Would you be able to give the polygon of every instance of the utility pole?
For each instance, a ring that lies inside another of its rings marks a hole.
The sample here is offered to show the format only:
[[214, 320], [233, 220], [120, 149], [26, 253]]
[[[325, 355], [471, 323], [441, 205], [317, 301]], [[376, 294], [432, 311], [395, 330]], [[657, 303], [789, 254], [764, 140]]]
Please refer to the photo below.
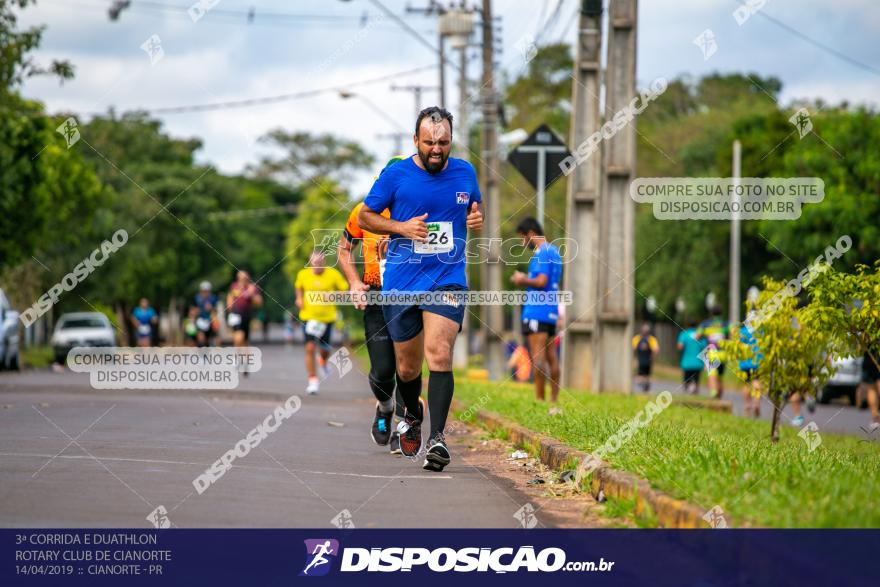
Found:
[[[499, 164], [497, 152], [497, 106], [494, 83], [493, 63], [494, 47], [491, 0], [482, 0], [482, 77], [481, 94], [482, 116], [482, 130], [480, 175], [485, 217], [484, 225], [485, 235], [490, 241], [487, 263], [487, 281], [483, 286], [484, 290], [497, 291], [502, 290], [502, 267], [500, 263], [500, 250], [501, 236], [499, 190], [498, 191]], [[503, 326], [503, 314], [501, 305], [483, 305], [481, 309], [483, 326], [487, 331], [484, 351], [485, 363], [491, 379], [498, 380], [504, 371], [504, 360], [502, 334]]]
[[734, 189], [733, 194], [733, 213], [731, 221], [730, 256], [729, 295], [729, 319], [731, 326], [740, 322], [740, 309], [741, 305], [740, 290], [741, 266], [741, 222], [739, 212], [740, 195], [737, 191], [740, 184], [741, 172], [741, 143], [736, 139], [733, 143], [732, 173]]
[[438, 89], [436, 86], [414, 85], [399, 86], [394, 84], [390, 87], [392, 91], [408, 91], [414, 93], [415, 105], [415, 115], [413, 119], [413, 123], [417, 118], [420, 111], [427, 106], [422, 102], [422, 94], [425, 90], [430, 91]]
[[456, 143], [458, 146], [459, 157], [465, 159], [469, 158], [470, 152], [469, 140], [470, 136], [469, 123], [469, 106], [468, 89], [467, 66], [467, 44], [459, 48], [460, 69], [459, 84], [459, 103], [457, 124], [459, 139]]
[[[438, 90], [439, 94], [438, 104], [441, 108], [445, 107], [445, 71], [446, 67], [445, 46], [445, 36], [442, 29], [438, 31], [438, 43], [437, 50], [439, 58], [439, 86]], [[436, 0], [429, 0], [429, 6], [426, 8], [416, 8], [407, 6], [405, 10], [409, 13], [419, 13], [430, 16], [436, 14], [442, 17], [446, 13], [447, 9]]]
[[439, 87], [438, 91], [439, 95], [438, 106], [445, 109], [445, 90], [446, 86], [445, 77], [446, 62], [445, 51], [445, 38], [442, 32], [438, 32], [438, 39], [439, 61]]
[[[465, 41], [459, 48], [459, 97], [458, 114], [456, 124], [457, 131], [452, 135], [457, 155], [461, 159], [469, 160], [470, 155], [469, 137], [470, 137], [468, 112], [469, 108], [467, 68], [467, 53], [468, 45]], [[470, 352], [470, 312], [468, 311], [462, 324], [462, 329], [455, 343], [453, 358], [454, 367], [463, 369], [468, 367]], [[455, 140], [456, 133], [459, 138]]]
[[393, 139], [395, 147], [393, 155], [398, 155], [403, 154], [403, 140], [410, 136], [408, 133], [400, 132], [394, 132], [390, 133], [380, 133], [376, 135], [376, 138], [383, 139]]
[[[565, 328], [563, 332], [561, 384], [568, 387], [590, 389], [594, 387], [594, 365], [597, 360], [596, 342], [597, 330], [597, 256], [599, 237], [599, 199], [601, 171], [601, 146], [599, 150], [575, 168], [569, 177], [567, 192], [567, 218], [566, 235], [579, 245], [579, 253], [572, 259], [568, 259], [564, 269], [564, 290], [573, 292], [572, 304], [565, 308]], [[571, 116], [570, 143], [573, 150], [601, 127], [601, 121], [599, 113], [602, 0], [581, 0], [572, 96], [573, 111]], [[632, 356], [629, 350], [624, 357]]]
[[[599, 391], [612, 390], [630, 392], [632, 385], [631, 362], [631, 340], [634, 322], [634, 223], [635, 205], [629, 194], [629, 186], [635, 174], [636, 154], [635, 121], [632, 121], [605, 142], [604, 156], [605, 176], [600, 196], [599, 213], [599, 264], [598, 343], [599, 359], [593, 387]], [[636, 96], [636, 42], [637, 0], [614, 0], [610, 3], [607, 51], [606, 94], [606, 119], [623, 108]]]

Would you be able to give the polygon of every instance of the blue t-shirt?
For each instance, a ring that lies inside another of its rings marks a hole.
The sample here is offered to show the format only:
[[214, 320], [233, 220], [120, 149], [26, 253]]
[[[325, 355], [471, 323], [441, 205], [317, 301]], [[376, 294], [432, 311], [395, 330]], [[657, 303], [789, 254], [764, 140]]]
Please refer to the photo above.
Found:
[[528, 278], [533, 279], [542, 274], [547, 275], [547, 283], [543, 288], [528, 287], [526, 301], [522, 314], [522, 320], [537, 320], [538, 322], [556, 324], [558, 317], [558, 300], [540, 296], [537, 292], [558, 292], [562, 274], [562, 259], [556, 246], [546, 242], [536, 250], [529, 263]]
[[382, 289], [388, 291], [394, 290], [428, 292], [442, 286], [456, 285], [467, 288], [464, 253], [467, 234], [466, 217], [472, 203], [482, 201], [475, 171], [470, 162], [450, 156], [445, 170], [433, 175], [419, 167], [411, 157], [386, 169], [374, 183], [363, 204], [373, 211], [380, 212], [388, 208], [391, 220], [404, 221], [427, 213], [426, 224], [451, 222], [452, 236], [452, 251], [438, 253], [415, 252], [413, 240], [395, 234], [390, 235], [383, 277]]
[[[194, 305], [199, 308], [199, 317], [204, 318], [210, 318], [212, 309], [216, 309], [217, 307], [218, 299], [216, 295], [212, 293], [204, 296], [200, 293], [195, 295], [195, 301]], [[210, 304], [211, 309], [208, 308]]]
[[156, 315], [155, 310], [151, 307], [144, 309], [139, 306], [133, 310], [132, 314], [139, 323], [143, 325], [150, 324], [152, 320]]
[[708, 344], [705, 338], [699, 339], [696, 338], [697, 332], [695, 328], [689, 328], [681, 332], [677, 340], [678, 344], [682, 344], [683, 346], [680, 362], [680, 369], [688, 371], [703, 370], [704, 364], [699, 355]]
[[742, 371], [758, 369], [759, 363], [762, 357], [758, 343], [752, 332], [747, 326], [743, 325], [740, 330], [740, 341], [750, 347], [752, 355], [749, 359], [739, 362], [739, 369]]

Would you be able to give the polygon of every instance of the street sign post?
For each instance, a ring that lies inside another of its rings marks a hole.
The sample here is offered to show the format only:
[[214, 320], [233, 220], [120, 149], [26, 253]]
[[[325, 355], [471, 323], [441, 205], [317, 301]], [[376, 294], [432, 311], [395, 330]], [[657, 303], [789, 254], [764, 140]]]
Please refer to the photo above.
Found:
[[561, 161], [571, 154], [562, 139], [557, 136], [547, 124], [542, 124], [521, 144], [508, 155], [508, 162], [536, 189], [537, 197], [537, 220], [543, 227], [544, 221], [545, 195], [545, 189], [563, 174], [560, 165]]

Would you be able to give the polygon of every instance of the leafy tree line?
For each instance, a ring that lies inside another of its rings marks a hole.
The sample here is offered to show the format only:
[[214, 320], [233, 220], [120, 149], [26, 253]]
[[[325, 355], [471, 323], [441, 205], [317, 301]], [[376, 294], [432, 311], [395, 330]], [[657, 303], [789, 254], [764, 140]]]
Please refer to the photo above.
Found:
[[[825, 198], [821, 203], [803, 205], [801, 218], [793, 221], [742, 221], [742, 297], [750, 285], [760, 285], [763, 275], [787, 281], [844, 233], [853, 238], [853, 249], [834, 265], [849, 272], [859, 263], [871, 265], [880, 257], [880, 233], [876, 218], [880, 217], [880, 152], [875, 148], [880, 138], [880, 118], [874, 110], [842, 104], [834, 106], [818, 101], [794, 105], [780, 104], [781, 80], [754, 74], [713, 74], [696, 79], [684, 75], [668, 81], [668, 89], [633, 122], [637, 129], [637, 177], [730, 177], [733, 142], [736, 138], [742, 142], [742, 175], [746, 177], [820, 177], [825, 183]], [[650, 205], [638, 205], [636, 216], [636, 288], [646, 296], [653, 294], [663, 315], [682, 323], [686, 317], [675, 314], [675, 300], [680, 297], [686, 302], [686, 313], [696, 317], [704, 312], [704, 297], [713, 291], [720, 304], [727, 305], [730, 230], [728, 221], [661, 221], [654, 218]], [[568, 142], [571, 96], [572, 48], [564, 43], [541, 47], [524, 72], [506, 83], [504, 90], [505, 130], [522, 128], [530, 132], [544, 121]], [[504, 166], [501, 184], [503, 236], [510, 236], [520, 216], [535, 213], [534, 190], [509, 166]], [[546, 230], [553, 239], [565, 225], [565, 181], [562, 177], [547, 192]], [[801, 138], [789, 118], [801, 105], [808, 109], [814, 130]], [[691, 277], [678, 279], [679, 269]]]
[[[148, 297], [156, 308], [180, 315], [203, 279], [211, 281], [221, 292], [232, 280], [237, 268], [248, 270], [265, 291], [265, 311], [270, 320], [280, 321], [293, 304], [290, 256], [301, 259], [308, 253], [285, 250], [288, 227], [305, 190], [328, 180], [345, 181], [351, 172], [373, 162], [359, 145], [330, 136], [272, 130], [262, 141], [276, 151], [240, 176], [227, 176], [195, 161], [201, 140], [171, 137], [158, 121], [141, 112], [109, 113], [78, 123], [68, 137], [55, 130], [76, 113], [49, 116], [40, 103], [20, 97], [21, 82], [33, 75], [52, 74], [66, 80], [74, 74], [71, 65], [63, 62], [41, 66], [28, 54], [38, 46], [42, 29], [17, 30], [16, 11], [29, 6], [30, 0], [0, 0], [0, 205], [0, 281], [16, 308], [25, 310], [117, 230], [125, 229], [129, 241], [72, 291], [62, 295], [52, 312], [96, 309], [107, 312], [126, 328], [125, 316], [141, 296]], [[349, 197], [331, 182], [341, 201]]]

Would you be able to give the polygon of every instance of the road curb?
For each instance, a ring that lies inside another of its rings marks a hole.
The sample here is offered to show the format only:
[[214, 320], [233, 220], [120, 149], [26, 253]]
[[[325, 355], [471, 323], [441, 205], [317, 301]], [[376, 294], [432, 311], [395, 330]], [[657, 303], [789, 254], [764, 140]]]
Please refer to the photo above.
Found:
[[732, 402], [726, 400], [710, 399], [701, 399], [701, 400], [673, 395], [673, 404], [691, 408], [705, 409], [722, 413], [732, 414]]
[[[591, 473], [589, 488], [592, 495], [600, 502], [608, 498], [634, 500], [637, 514], [650, 513], [655, 517], [659, 526], [666, 528], [704, 528], [709, 526], [703, 518], [707, 510], [688, 502], [674, 498], [651, 487], [649, 482], [631, 473], [602, 465]], [[567, 445], [552, 437], [533, 431], [493, 413], [480, 410], [469, 410], [475, 419], [491, 431], [503, 431], [510, 442], [530, 448], [545, 466], [555, 470], [577, 470], [578, 464], [584, 461], [588, 455]], [[468, 412], [468, 407], [459, 400], [453, 400], [452, 409], [457, 412]]]

